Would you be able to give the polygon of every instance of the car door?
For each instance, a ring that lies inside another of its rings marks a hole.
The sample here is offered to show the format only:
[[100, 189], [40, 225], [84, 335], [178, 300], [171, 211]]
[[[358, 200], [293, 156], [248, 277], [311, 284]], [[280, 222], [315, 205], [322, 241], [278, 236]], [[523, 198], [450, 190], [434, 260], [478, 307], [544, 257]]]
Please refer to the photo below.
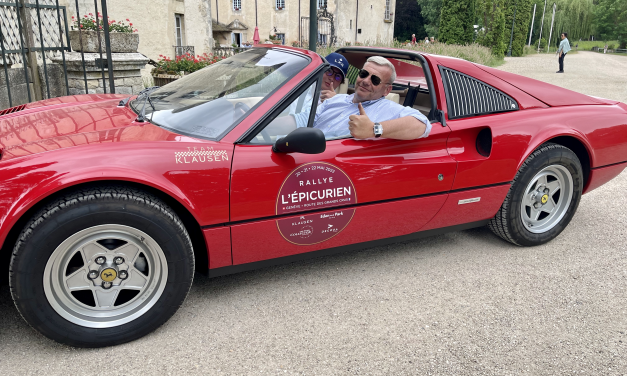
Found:
[[[350, 138], [326, 141], [326, 151], [319, 154], [285, 153], [274, 152], [268, 138], [260, 132], [249, 142], [236, 144], [234, 149], [231, 182], [231, 230], [233, 265], [242, 264], [414, 233], [420, 230], [441, 208], [454, 181], [456, 164], [447, 151], [448, 127], [435, 122], [428, 138], [405, 141], [386, 139], [355, 140]], [[281, 108], [276, 109], [268, 119], [269, 124], [292, 111], [315, 111], [317, 101], [303, 100], [303, 96], [317, 98], [315, 88], [319, 81], [303, 84], [303, 91]], [[314, 119], [310, 116], [310, 127]]]

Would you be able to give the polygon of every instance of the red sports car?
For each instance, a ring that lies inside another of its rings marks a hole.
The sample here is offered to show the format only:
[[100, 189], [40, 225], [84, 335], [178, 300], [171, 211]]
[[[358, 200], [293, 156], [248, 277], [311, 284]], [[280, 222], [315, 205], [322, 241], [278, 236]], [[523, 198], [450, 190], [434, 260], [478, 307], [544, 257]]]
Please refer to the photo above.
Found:
[[[160, 326], [176, 312], [188, 293], [195, 270], [216, 276], [303, 258], [486, 225], [500, 238], [523, 247], [541, 244], [555, 238], [570, 223], [582, 195], [609, 181], [627, 167], [627, 104], [577, 93], [555, 86], [458, 59], [403, 50], [351, 47], [338, 49], [351, 64], [347, 81], [337, 91], [352, 94], [355, 75], [370, 55], [386, 56], [396, 68], [397, 76], [388, 99], [419, 110], [432, 122], [429, 137], [408, 141], [377, 138], [358, 140], [348, 137], [325, 138], [319, 129], [312, 127], [321, 81], [330, 65], [316, 53], [285, 47], [256, 47], [159, 88], [151, 88], [131, 99], [120, 95], [84, 95], [52, 99], [3, 110], [0, 125], [0, 272], [9, 278], [12, 296], [20, 313], [31, 326], [53, 340], [79, 347], [109, 346], [139, 338]], [[301, 114], [310, 125], [282, 134], [272, 126], [285, 117]]]

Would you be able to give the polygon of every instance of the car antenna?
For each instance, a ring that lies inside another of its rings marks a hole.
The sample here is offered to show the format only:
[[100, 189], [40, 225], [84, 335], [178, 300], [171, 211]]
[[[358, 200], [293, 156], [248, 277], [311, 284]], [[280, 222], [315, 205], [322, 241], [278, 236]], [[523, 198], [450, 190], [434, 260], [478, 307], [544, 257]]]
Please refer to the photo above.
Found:
[[156, 110], [149, 96], [152, 92], [159, 88], [159, 86], [152, 86], [141, 91], [138, 96], [137, 98], [138, 100], [144, 97], [144, 101], [140, 113], [136, 119], [137, 122], [145, 122], [146, 120], [145, 114], [146, 106], [147, 101], [153, 109], [153, 113]]

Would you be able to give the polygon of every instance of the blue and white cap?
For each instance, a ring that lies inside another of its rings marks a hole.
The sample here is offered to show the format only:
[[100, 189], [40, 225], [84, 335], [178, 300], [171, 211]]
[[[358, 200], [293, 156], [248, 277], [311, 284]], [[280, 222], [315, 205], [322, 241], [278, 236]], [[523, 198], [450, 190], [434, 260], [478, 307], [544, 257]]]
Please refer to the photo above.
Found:
[[330, 65], [337, 68], [341, 70], [344, 77], [345, 79], [348, 71], [349, 64], [345, 57], [343, 55], [334, 52], [326, 56], [325, 58]]

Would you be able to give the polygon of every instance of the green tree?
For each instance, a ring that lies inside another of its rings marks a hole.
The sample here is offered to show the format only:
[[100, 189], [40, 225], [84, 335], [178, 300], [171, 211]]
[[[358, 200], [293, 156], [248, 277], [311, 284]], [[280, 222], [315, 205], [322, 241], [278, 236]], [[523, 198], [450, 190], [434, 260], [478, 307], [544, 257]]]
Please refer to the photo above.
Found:
[[[510, 38], [512, 34], [512, 22], [514, 21], [514, 27], [512, 43], [512, 56], [522, 56], [524, 46], [528, 39], [528, 34], [530, 25], [532, 8], [532, 0], [505, 0], [508, 1], [505, 13], [505, 33], [506, 53], [509, 45]], [[515, 21], [514, 18], [514, 11], [515, 13]]]
[[442, 4], [442, 0], [417, 0], [417, 1], [421, 8], [421, 14], [423, 19], [424, 27], [428, 37], [432, 37], [439, 38], [439, 29], [441, 14]]
[[[560, 34], [567, 31], [569, 40], [574, 44], [580, 39], [587, 40], [593, 32], [594, 10], [595, 6], [592, 0], [555, 0], [556, 6], [556, 12], [550, 44], [552, 49], [560, 42]], [[533, 30], [533, 43], [537, 46], [540, 30], [544, 0], [532, 0], [530, 11], [530, 16], [533, 9], [533, 4], [537, 4], [536, 15]], [[542, 32], [542, 37], [548, 40], [551, 26], [552, 10], [553, 1], [547, 1], [546, 12]], [[619, 2], [624, 0], [616, 0]]]
[[394, 19], [394, 37], [401, 42], [411, 39], [412, 34], [416, 35], [417, 40], [423, 40], [427, 35], [423, 23], [423, 18], [421, 14], [421, 8], [416, 0], [397, 0]]
[[474, 36], [475, 4], [475, 0], [443, 0], [442, 5], [442, 9], [440, 22], [439, 41], [450, 44], [469, 44], [473, 42]]
[[[491, 48], [493, 53], [497, 56], [504, 56], [507, 47], [505, 28], [506, 30], [505, 7], [504, 0], [478, 0], [478, 6], [479, 30], [477, 39], [478, 43]], [[510, 38], [507, 38], [508, 43]]]
[[627, 1], [623, 0], [597, 0], [594, 12], [594, 26], [595, 24], [597, 34], [603, 39], [618, 39], [621, 48], [625, 48], [627, 41]]

